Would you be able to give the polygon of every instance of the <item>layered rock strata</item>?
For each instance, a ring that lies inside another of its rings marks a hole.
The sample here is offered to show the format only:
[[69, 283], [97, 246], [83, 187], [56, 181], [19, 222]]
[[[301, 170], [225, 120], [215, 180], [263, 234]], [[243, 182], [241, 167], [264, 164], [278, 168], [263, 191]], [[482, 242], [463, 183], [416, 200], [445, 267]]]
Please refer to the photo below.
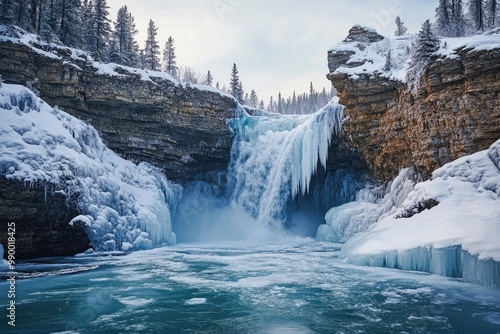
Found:
[[109, 147], [126, 158], [138, 161], [147, 161], [163, 169], [170, 180], [181, 183], [216, 172], [226, 170], [230, 157], [232, 135], [226, 123], [227, 119], [234, 117], [237, 105], [234, 99], [209, 88], [181, 85], [164, 74], [93, 62], [84, 54], [71, 49], [45, 45], [26, 45], [12, 39], [0, 39], [0, 74], [5, 82], [25, 85], [37, 91], [46, 102], [90, 123], [99, 131]]
[[[435, 169], [462, 156], [486, 149], [500, 137], [500, 48], [483, 49], [461, 48], [455, 50], [452, 57], [434, 55], [416, 90], [410, 90], [407, 84], [376, 71], [354, 76], [350, 75], [348, 70], [364, 64], [350, 59], [355, 52], [350, 50], [354, 47], [363, 49], [370, 46], [366, 41], [374, 40], [373, 32], [368, 30], [363, 34], [359, 32], [360, 27], [354, 27], [347, 40], [328, 53], [329, 72], [328, 77], [339, 92], [340, 103], [345, 105], [347, 120], [344, 125], [345, 136], [350, 146], [361, 154], [367, 165], [377, 178], [387, 180], [394, 178], [400, 169], [414, 165], [426, 178]], [[342, 45], [348, 46], [342, 51]]]

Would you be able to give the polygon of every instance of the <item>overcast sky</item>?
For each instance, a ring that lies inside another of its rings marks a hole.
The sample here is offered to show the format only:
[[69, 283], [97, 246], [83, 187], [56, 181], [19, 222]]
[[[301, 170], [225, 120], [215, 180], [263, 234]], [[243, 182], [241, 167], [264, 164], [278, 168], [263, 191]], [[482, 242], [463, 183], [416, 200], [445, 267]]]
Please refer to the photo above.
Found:
[[232, 64], [236, 62], [245, 93], [255, 89], [259, 97], [267, 103], [271, 95], [276, 96], [280, 91], [286, 98], [295, 90], [299, 93], [308, 91], [310, 81], [318, 89], [331, 86], [325, 76], [328, 72], [326, 55], [329, 47], [343, 40], [352, 26], [357, 23], [375, 28], [384, 36], [392, 36], [395, 29], [394, 22], [396, 16], [400, 16], [411, 33], [417, 33], [425, 19], [433, 19], [437, 0], [273, 0], [107, 0], [110, 7], [110, 17], [114, 22], [118, 8], [126, 5], [134, 17], [139, 33], [137, 37], [140, 47], [144, 47], [148, 19], [153, 19], [158, 29], [158, 37], [162, 50], [169, 35], [175, 39], [178, 65], [187, 65], [199, 72], [205, 73], [210, 69], [215, 81], [228, 86]]

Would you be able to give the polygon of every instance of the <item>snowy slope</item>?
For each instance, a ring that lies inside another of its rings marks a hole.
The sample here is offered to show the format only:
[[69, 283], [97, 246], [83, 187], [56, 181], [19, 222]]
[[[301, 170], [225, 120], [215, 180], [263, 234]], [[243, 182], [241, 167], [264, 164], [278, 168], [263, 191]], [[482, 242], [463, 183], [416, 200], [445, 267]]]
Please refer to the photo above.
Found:
[[[362, 265], [385, 266], [403, 269], [427, 271], [438, 274], [461, 277], [468, 281], [485, 285], [500, 285], [500, 139], [488, 149], [469, 156], [463, 157], [436, 170], [430, 180], [417, 184], [394, 213], [388, 216], [383, 216], [366, 231], [356, 234], [347, 240], [340, 254], [349, 262]], [[366, 211], [350, 217], [360, 221], [360, 214], [366, 220], [373, 215], [374, 211], [380, 211], [379, 205], [375, 204], [371, 207], [365, 206]], [[421, 211], [422, 204], [434, 199], [438, 204], [432, 208]], [[331, 226], [340, 222], [330, 221]]]
[[145, 163], [136, 165], [121, 158], [105, 146], [94, 128], [62, 111], [52, 108], [23, 86], [3, 84], [0, 88], [0, 176], [25, 181], [26, 184], [46, 184], [50, 183], [59, 185], [68, 196], [79, 192], [79, 209], [82, 215], [76, 218], [87, 223], [89, 237], [94, 247], [102, 251], [143, 249], [164, 243], [175, 244], [175, 235], [172, 231], [171, 222], [171, 210], [181, 189], [177, 186], [169, 183], [159, 170]]

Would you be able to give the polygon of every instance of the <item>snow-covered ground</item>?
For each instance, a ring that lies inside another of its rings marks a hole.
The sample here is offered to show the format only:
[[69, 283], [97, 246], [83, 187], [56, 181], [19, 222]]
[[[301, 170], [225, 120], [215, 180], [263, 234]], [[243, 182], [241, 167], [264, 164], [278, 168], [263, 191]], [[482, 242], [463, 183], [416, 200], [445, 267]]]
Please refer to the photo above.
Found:
[[[384, 201], [368, 203], [362, 200], [332, 209], [327, 215], [328, 226], [321, 226], [317, 237], [321, 240], [338, 237], [339, 231], [353, 232], [348, 228], [361, 222], [368, 222], [361, 226], [362, 231], [350, 237], [342, 248], [341, 254], [349, 263], [374, 266], [385, 266], [403, 269], [427, 271], [438, 274], [461, 277], [468, 281], [486, 285], [500, 285], [500, 139], [487, 150], [463, 157], [436, 170], [430, 180], [416, 184], [414, 188], [394, 212], [388, 216], [383, 214]], [[431, 199], [435, 206], [429, 209], [421, 210]], [[361, 210], [351, 210], [358, 204]], [[378, 214], [377, 220], [372, 218]]]
[[[404, 36], [398, 36], [388, 37], [381, 41], [372, 43], [352, 42], [342, 42], [330, 48], [329, 51], [338, 52], [342, 52], [349, 51], [354, 53], [347, 62], [346, 66], [342, 66], [336, 69], [333, 73], [338, 74], [346, 74], [353, 79], [357, 79], [363, 75], [367, 75], [371, 76], [376, 75], [403, 82], [407, 81], [407, 73], [410, 66], [411, 48], [416, 39], [415, 35], [406, 35]], [[485, 34], [456, 38], [445, 38], [441, 39], [440, 49], [435, 53], [444, 59], [458, 57], [457, 50], [466, 49], [473, 51], [500, 49], [500, 30], [496, 29], [483, 33]], [[387, 67], [387, 58], [389, 51], [391, 54], [390, 68]]]
[[172, 230], [171, 221], [171, 211], [181, 191], [180, 187], [169, 182], [161, 172], [147, 163], [135, 164], [121, 158], [104, 145], [98, 133], [93, 127], [62, 111], [51, 107], [23, 86], [3, 84], [0, 88], [0, 176], [24, 181], [27, 186], [37, 185], [46, 186], [55, 185], [70, 198], [72, 194], [79, 194], [79, 210], [83, 214], [75, 219], [86, 223], [92, 244], [96, 249], [103, 251], [147, 249], [157, 245], [175, 243], [175, 235]]

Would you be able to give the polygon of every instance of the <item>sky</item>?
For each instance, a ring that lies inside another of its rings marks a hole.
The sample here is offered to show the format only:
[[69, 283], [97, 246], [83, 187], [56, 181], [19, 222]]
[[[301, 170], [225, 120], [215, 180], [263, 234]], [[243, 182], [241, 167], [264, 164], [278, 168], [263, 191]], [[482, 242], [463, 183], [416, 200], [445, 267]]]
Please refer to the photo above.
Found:
[[117, 10], [125, 4], [134, 17], [139, 32], [137, 37], [140, 47], [144, 47], [147, 24], [151, 18], [158, 28], [158, 40], [162, 48], [170, 35], [174, 38], [178, 65], [186, 65], [201, 73], [206, 73], [209, 69], [221, 87], [229, 84], [232, 65], [236, 62], [245, 93], [255, 89], [259, 97], [267, 104], [272, 94], [275, 98], [280, 91], [285, 98], [293, 94], [294, 89], [297, 93], [308, 92], [311, 80], [317, 90], [332, 87], [327, 79], [327, 52], [329, 48], [345, 39], [350, 28], [356, 24], [372, 27], [385, 36], [393, 36], [395, 28], [394, 20], [398, 15], [404, 21], [409, 33], [417, 33], [426, 19], [433, 19], [438, 0], [240, 0], [108, 0], [110, 18], [115, 22]]

